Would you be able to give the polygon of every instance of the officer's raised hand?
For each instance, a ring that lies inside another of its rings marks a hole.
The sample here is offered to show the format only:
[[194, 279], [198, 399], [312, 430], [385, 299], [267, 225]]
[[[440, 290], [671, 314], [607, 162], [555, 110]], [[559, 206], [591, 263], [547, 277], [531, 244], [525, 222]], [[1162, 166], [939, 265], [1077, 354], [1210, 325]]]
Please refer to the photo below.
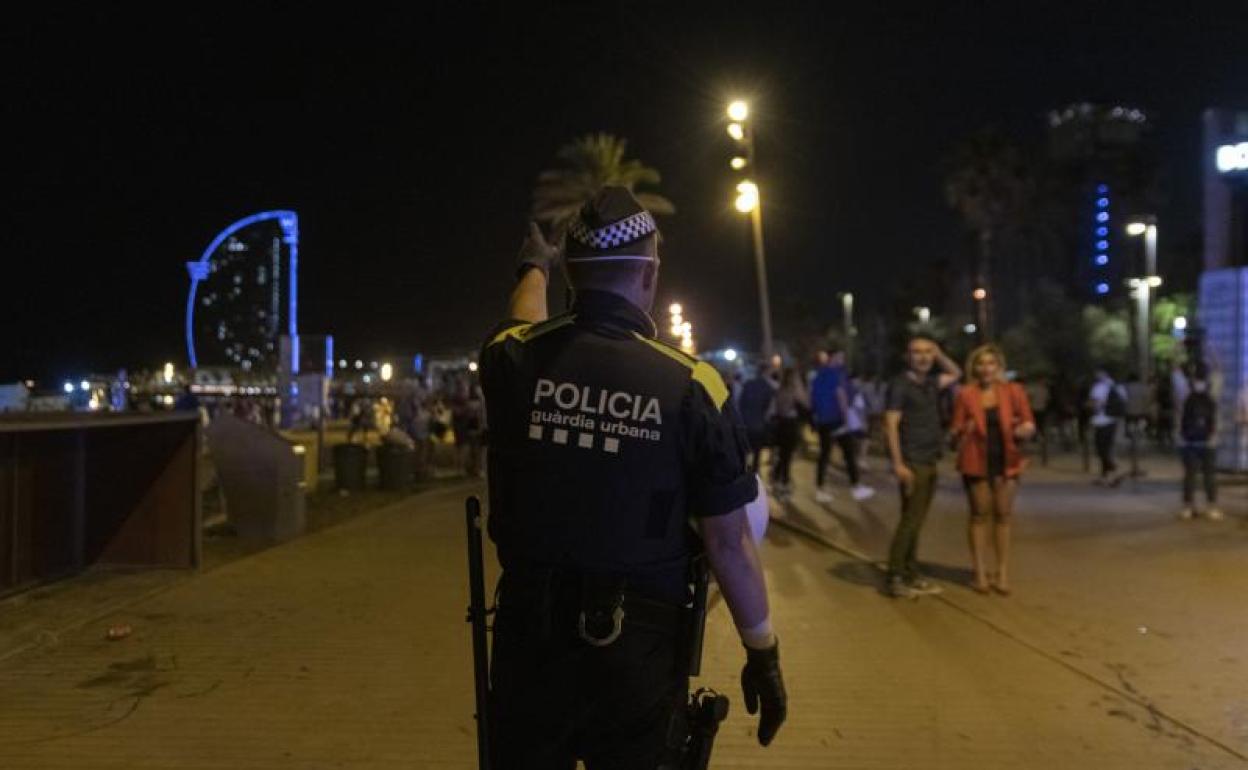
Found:
[[747, 661], [741, 676], [744, 700], [747, 712], [752, 715], [761, 711], [757, 735], [760, 745], [768, 746], [787, 717], [787, 697], [779, 664], [778, 642], [774, 642], [768, 649], [754, 649], [747, 647]]
[[528, 235], [522, 245], [517, 258], [517, 276], [521, 275], [531, 267], [539, 270], [548, 278], [552, 267], [558, 263], [560, 254], [558, 247], [548, 243], [543, 235], [539, 226], [534, 222], [530, 222]]

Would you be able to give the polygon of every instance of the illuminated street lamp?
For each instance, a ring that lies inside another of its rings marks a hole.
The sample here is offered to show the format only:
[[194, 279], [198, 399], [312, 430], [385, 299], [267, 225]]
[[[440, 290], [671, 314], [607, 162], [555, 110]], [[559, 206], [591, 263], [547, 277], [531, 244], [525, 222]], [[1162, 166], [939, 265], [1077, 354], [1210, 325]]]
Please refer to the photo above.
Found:
[[913, 309], [919, 323], [926, 324], [930, 322], [931, 316], [931, 311], [929, 307], [925, 306], [918, 306]]
[[746, 180], [737, 185], [737, 191], [738, 195], [734, 203], [736, 209], [741, 213], [750, 213], [755, 211], [759, 205], [759, 193], [757, 185], [750, 181]]
[[972, 297], [975, 303], [976, 317], [977, 323], [975, 324], [977, 332], [981, 335], [981, 339], [987, 336], [988, 332], [988, 293], [986, 289], [982, 287], [976, 287], [972, 293]]
[[1144, 273], [1142, 279], [1132, 279], [1128, 282], [1135, 290], [1135, 296], [1138, 304], [1137, 333], [1137, 352], [1139, 364], [1139, 376], [1146, 382], [1151, 375], [1152, 361], [1150, 337], [1151, 317], [1151, 309], [1153, 302], [1153, 290], [1162, 284], [1156, 274], [1157, 256], [1157, 228], [1154, 217], [1149, 216], [1130, 221], [1126, 228], [1127, 235], [1134, 237], [1144, 236]]
[[170, 384], [173, 382], [175, 375], [175, 368], [173, 363], [168, 362], [163, 365], [163, 380], [165, 384]]
[[383, 382], [388, 382], [392, 379], [393, 373], [393, 366], [387, 362], [381, 365], [380, 370], [380, 376]]
[[[767, 286], [762, 218], [761, 195], [757, 183], [745, 179], [736, 186], [737, 196], [733, 204], [738, 212], [751, 215], [754, 254], [756, 266], [762, 333], [762, 351], [765, 359], [771, 359], [773, 348], [769, 296]], [[748, 105], [744, 100], [733, 100], [727, 107], [726, 114], [731, 121], [727, 128], [729, 135], [743, 147], [744, 157], [734, 157], [731, 163], [734, 170], [741, 170], [748, 167], [752, 169], [756, 166], [753, 124], [747, 123], [750, 113]]]

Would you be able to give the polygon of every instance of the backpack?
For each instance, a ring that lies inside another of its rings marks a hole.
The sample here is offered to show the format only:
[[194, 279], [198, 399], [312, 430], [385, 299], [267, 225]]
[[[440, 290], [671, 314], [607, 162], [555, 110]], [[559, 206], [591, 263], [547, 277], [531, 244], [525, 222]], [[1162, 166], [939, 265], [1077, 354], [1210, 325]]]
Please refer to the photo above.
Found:
[[1195, 443], [1207, 442], [1213, 434], [1216, 423], [1216, 406], [1211, 396], [1207, 393], [1194, 392], [1189, 395], [1183, 404], [1180, 426], [1180, 432], [1184, 441]]
[[1118, 385], [1114, 383], [1110, 385], [1109, 391], [1104, 408], [1104, 414], [1109, 417], [1120, 419], [1125, 417], [1127, 413], [1127, 403]]

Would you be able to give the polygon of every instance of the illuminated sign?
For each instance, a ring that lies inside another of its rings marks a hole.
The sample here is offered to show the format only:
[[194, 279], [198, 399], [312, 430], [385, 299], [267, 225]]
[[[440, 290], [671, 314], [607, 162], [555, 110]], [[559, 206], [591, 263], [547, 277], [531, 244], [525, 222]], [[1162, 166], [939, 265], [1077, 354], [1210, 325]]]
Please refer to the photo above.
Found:
[[1248, 170], [1248, 141], [1235, 144], [1222, 145], [1217, 149], [1215, 158], [1217, 171], [1224, 173]]

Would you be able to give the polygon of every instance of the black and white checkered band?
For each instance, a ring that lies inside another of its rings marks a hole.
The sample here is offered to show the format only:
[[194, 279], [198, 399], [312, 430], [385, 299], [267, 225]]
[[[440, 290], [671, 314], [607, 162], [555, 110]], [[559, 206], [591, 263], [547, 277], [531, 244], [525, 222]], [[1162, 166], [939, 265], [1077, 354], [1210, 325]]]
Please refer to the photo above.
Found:
[[646, 211], [642, 211], [604, 227], [594, 230], [589, 229], [579, 217], [575, 218], [569, 226], [568, 234], [582, 244], [600, 250], [613, 248], [636, 241], [656, 231], [657, 227], [652, 215]]

